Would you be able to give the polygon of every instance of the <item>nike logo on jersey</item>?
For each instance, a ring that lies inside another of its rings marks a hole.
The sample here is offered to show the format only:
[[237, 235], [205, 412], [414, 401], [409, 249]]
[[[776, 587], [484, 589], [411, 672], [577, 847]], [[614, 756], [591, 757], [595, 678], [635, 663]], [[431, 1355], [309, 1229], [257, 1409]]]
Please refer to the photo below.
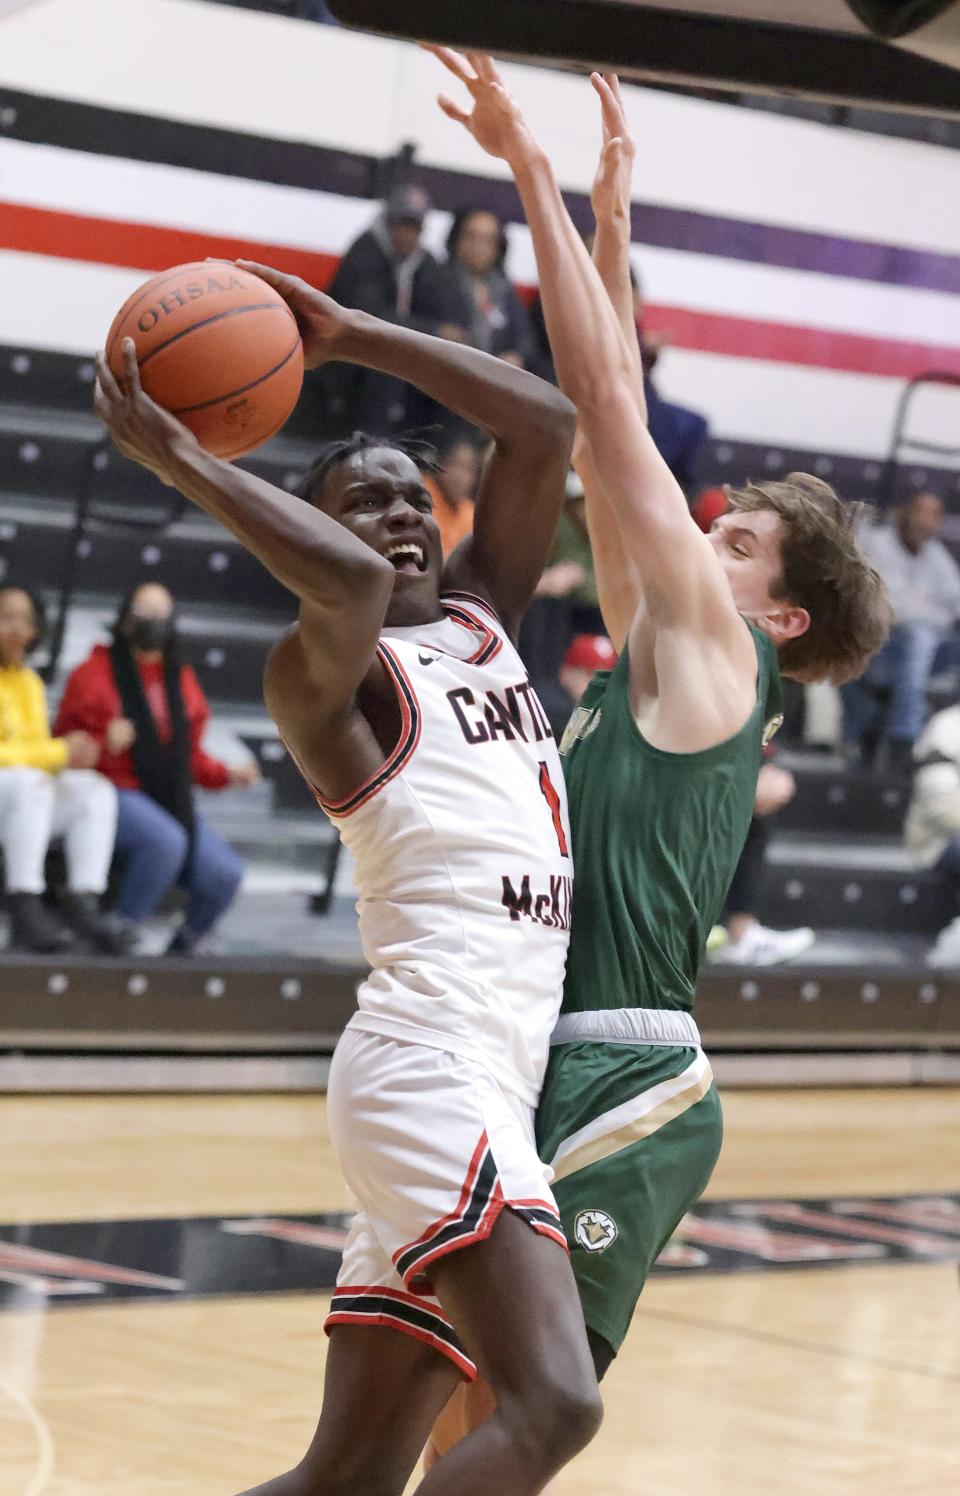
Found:
[[434, 655], [426, 655], [420, 651], [418, 654], [418, 659], [420, 664], [425, 666], [434, 663], [438, 657]]

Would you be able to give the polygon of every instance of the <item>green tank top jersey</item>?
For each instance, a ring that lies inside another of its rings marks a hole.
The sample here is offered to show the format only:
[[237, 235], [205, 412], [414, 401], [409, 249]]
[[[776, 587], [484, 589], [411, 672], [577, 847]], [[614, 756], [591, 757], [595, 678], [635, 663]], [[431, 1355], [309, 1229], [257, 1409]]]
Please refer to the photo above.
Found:
[[629, 663], [626, 648], [613, 669], [595, 675], [573, 714], [561, 742], [573, 837], [575, 876], [572, 927], [562, 1013], [626, 1007], [690, 1009], [707, 936], [719, 917], [751, 820], [763, 748], [782, 721], [782, 694], [775, 647], [763, 633], [751, 627], [758, 658], [757, 700], [753, 713], [738, 734], [711, 749], [683, 754], [662, 751], [647, 743], [636, 724], [629, 703]]

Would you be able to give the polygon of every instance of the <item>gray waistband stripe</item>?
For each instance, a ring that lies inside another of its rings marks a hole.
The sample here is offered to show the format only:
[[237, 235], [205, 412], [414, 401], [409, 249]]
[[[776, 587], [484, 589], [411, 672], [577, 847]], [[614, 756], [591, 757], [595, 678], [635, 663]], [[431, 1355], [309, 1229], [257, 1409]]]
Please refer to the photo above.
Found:
[[560, 1016], [551, 1039], [552, 1045], [589, 1040], [626, 1044], [633, 1043], [659, 1045], [701, 1047], [700, 1032], [691, 1015], [684, 1010], [628, 1008], [620, 1008], [571, 1013]]

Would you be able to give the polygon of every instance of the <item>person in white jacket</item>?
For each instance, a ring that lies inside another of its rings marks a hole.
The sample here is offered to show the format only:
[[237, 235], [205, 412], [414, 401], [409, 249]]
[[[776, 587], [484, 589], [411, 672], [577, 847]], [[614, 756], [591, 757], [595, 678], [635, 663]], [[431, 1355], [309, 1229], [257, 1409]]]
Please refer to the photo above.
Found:
[[[954, 885], [960, 902], [960, 703], [935, 714], [914, 746], [915, 769], [912, 795], [905, 824], [905, 841], [918, 866], [937, 870]], [[933, 965], [960, 966], [960, 918], [959, 914], [940, 933], [927, 959]]]

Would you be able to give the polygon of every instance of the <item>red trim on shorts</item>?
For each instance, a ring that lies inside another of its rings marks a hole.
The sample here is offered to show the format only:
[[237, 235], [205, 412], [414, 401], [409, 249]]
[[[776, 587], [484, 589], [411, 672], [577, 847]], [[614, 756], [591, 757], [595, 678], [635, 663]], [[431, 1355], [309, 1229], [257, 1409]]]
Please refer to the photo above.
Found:
[[329, 1334], [329, 1327], [338, 1324], [351, 1324], [392, 1328], [429, 1346], [453, 1362], [469, 1383], [477, 1379], [476, 1365], [439, 1337], [426, 1332], [398, 1317], [385, 1314], [370, 1316], [342, 1311], [331, 1311], [325, 1322], [325, 1331]]
[[[334, 1324], [377, 1325], [398, 1330], [430, 1346], [453, 1361], [467, 1380], [475, 1380], [477, 1368], [461, 1347], [455, 1332], [438, 1304], [429, 1303], [421, 1296], [384, 1286], [342, 1284], [335, 1288], [330, 1310], [324, 1324], [326, 1334]], [[357, 1309], [338, 1308], [338, 1300], [344, 1302], [359, 1298], [387, 1301], [396, 1305], [396, 1313], [382, 1309], [368, 1314]], [[420, 1320], [430, 1319], [438, 1323], [436, 1333], [427, 1326], [414, 1321], [413, 1316]]]
[[[524, 1222], [536, 1232], [555, 1242], [569, 1255], [569, 1245], [562, 1229], [552, 1227], [545, 1223], [530, 1219], [519, 1211], [517, 1213]], [[511, 1208], [513, 1202], [506, 1202], [506, 1207]]]
[[485, 1130], [479, 1139], [470, 1162], [465, 1180], [455, 1209], [446, 1216], [433, 1223], [416, 1239], [393, 1254], [394, 1263], [406, 1252], [427, 1242], [441, 1230], [460, 1219], [464, 1212], [471, 1198], [480, 1164], [489, 1146]]
[[453, 1239], [418, 1258], [404, 1277], [404, 1281], [413, 1290], [419, 1285], [425, 1288], [430, 1288], [430, 1280], [425, 1275], [427, 1269], [434, 1263], [450, 1253], [480, 1242], [488, 1238], [500, 1214], [507, 1204], [502, 1195], [498, 1179], [495, 1189], [483, 1211], [477, 1226], [473, 1231], [459, 1234]]

